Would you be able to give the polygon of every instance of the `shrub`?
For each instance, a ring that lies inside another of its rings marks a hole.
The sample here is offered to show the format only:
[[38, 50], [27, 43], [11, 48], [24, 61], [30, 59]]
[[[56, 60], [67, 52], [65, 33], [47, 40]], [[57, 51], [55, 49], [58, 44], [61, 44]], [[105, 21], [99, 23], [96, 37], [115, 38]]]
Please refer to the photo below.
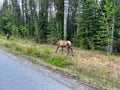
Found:
[[20, 51], [21, 52], [23, 47], [20, 45], [16, 43], [12, 43], [12, 48], [17, 51]]
[[38, 50], [36, 46], [26, 46], [28, 47], [24, 47], [23, 52], [25, 54], [30, 55], [34, 55], [37, 50]]
[[47, 48], [45, 49], [40, 51], [40, 53], [41, 57], [46, 58], [44, 57], [49, 57], [50, 52], [51, 52], [49, 48]]
[[60, 56], [53, 56], [55, 57], [50, 57], [45, 60], [45, 62], [46, 62], [55, 66], [62, 67], [64, 67], [70, 65], [71, 63], [66, 57]]
[[12, 48], [12, 44], [10, 43], [5, 43], [4, 46], [8, 48]]
[[48, 56], [50, 53], [50, 49], [41, 50], [36, 46], [26, 46], [28, 47], [23, 47], [23, 52], [22, 50], [23, 54], [30, 55], [37, 57], [42, 57], [40, 58], [48, 57]]

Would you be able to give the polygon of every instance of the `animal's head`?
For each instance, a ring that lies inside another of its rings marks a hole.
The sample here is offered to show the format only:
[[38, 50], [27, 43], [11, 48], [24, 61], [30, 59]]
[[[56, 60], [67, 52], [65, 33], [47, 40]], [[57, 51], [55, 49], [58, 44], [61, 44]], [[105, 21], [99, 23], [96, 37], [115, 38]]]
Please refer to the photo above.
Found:
[[50, 42], [54, 45], [56, 45], [57, 41], [58, 40], [53, 40]]

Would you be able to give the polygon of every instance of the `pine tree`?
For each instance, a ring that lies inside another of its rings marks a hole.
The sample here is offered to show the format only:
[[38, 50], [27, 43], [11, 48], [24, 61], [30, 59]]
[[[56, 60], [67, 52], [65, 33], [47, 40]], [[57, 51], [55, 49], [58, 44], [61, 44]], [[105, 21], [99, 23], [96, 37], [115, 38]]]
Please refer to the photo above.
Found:
[[45, 43], [46, 42], [48, 33], [47, 32], [48, 18], [48, 0], [40, 0], [42, 1], [38, 4], [40, 5], [38, 19], [39, 17], [38, 22], [38, 24], [39, 28], [38, 26], [39, 30], [38, 32], [39, 34], [40, 42], [43, 43]]
[[96, 35], [98, 28], [99, 30], [99, 26], [98, 22], [99, 18], [97, 17], [99, 17], [97, 7], [97, 3], [93, 0], [88, 0], [86, 1], [80, 1], [80, 3], [78, 11], [76, 14], [77, 17], [76, 18], [77, 24], [76, 22], [77, 26], [77, 30], [75, 34], [75, 37], [77, 37], [77, 39], [73, 38], [79, 43], [77, 45], [84, 48], [90, 49], [94, 49], [96, 48], [95, 44], [96, 46]]
[[59, 38], [59, 39], [63, 39], [63, 33], [64, 35], [63, 31], [64, 19], [64, 0], [55, 0], [56, 9], [57, 11], [56, 15], [56, 19], [57, 23], [56, 22], [57, 26], [57, 29], [59, 33], [59, 36], [58, 34]]
[[105, 44], [107, 49], [106, 48], [107, 52], [113, 53], [111, 52], [113, 52], [113, 48], [114, 40], [113, 42], [114, 38], [114, 35], [113, 37], [115, 29], [114, 27], [115, 21], [115, 2], [112, 0], [104, 0], [103, 2], [102, 0], [102, 5], [100, 6], [101, 12], [101, 19], [100, 20], [101, 28], [103, 31], [103, 33], [104, 31], [106, 36], [104, 38], [105, 42], [103, 43]]
[[3, 34], [10, 33], [11, 35], [11, 19], [12, 21], [11, 16], [10, 7], [8, 3], [8, 0], [4, 0], [3, 5], [0, 12], [0, 25], [1, 33], [5, 33]]

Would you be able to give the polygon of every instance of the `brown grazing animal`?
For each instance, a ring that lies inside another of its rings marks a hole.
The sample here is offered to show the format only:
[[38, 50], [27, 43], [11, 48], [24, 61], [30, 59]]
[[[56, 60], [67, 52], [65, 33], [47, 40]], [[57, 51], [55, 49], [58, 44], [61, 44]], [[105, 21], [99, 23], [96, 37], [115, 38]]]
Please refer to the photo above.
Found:
[[71, 52], [72, 57], [73, 55], [73, 49], [71, 47], [72, 43], [69, 41], [65, 40], [61, 40], [57, 41], [53, 40], [52, 43], [53, 44], [57, 45], [57, 47], [55, 52], [56, 54], [60, 46], [62, 49], [62, 55], [63, 53], [63, 48], [66, 47], [68, 51], [67, 55], [68, 54]]

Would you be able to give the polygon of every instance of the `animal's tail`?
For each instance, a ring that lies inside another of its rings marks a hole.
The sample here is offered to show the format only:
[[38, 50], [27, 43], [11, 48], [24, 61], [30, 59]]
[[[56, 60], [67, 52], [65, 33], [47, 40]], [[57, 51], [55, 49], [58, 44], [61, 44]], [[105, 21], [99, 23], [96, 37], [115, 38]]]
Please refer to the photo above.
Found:
[[73, 44], [69, 41], [67, 41], [70, 47], [71, 45]]

